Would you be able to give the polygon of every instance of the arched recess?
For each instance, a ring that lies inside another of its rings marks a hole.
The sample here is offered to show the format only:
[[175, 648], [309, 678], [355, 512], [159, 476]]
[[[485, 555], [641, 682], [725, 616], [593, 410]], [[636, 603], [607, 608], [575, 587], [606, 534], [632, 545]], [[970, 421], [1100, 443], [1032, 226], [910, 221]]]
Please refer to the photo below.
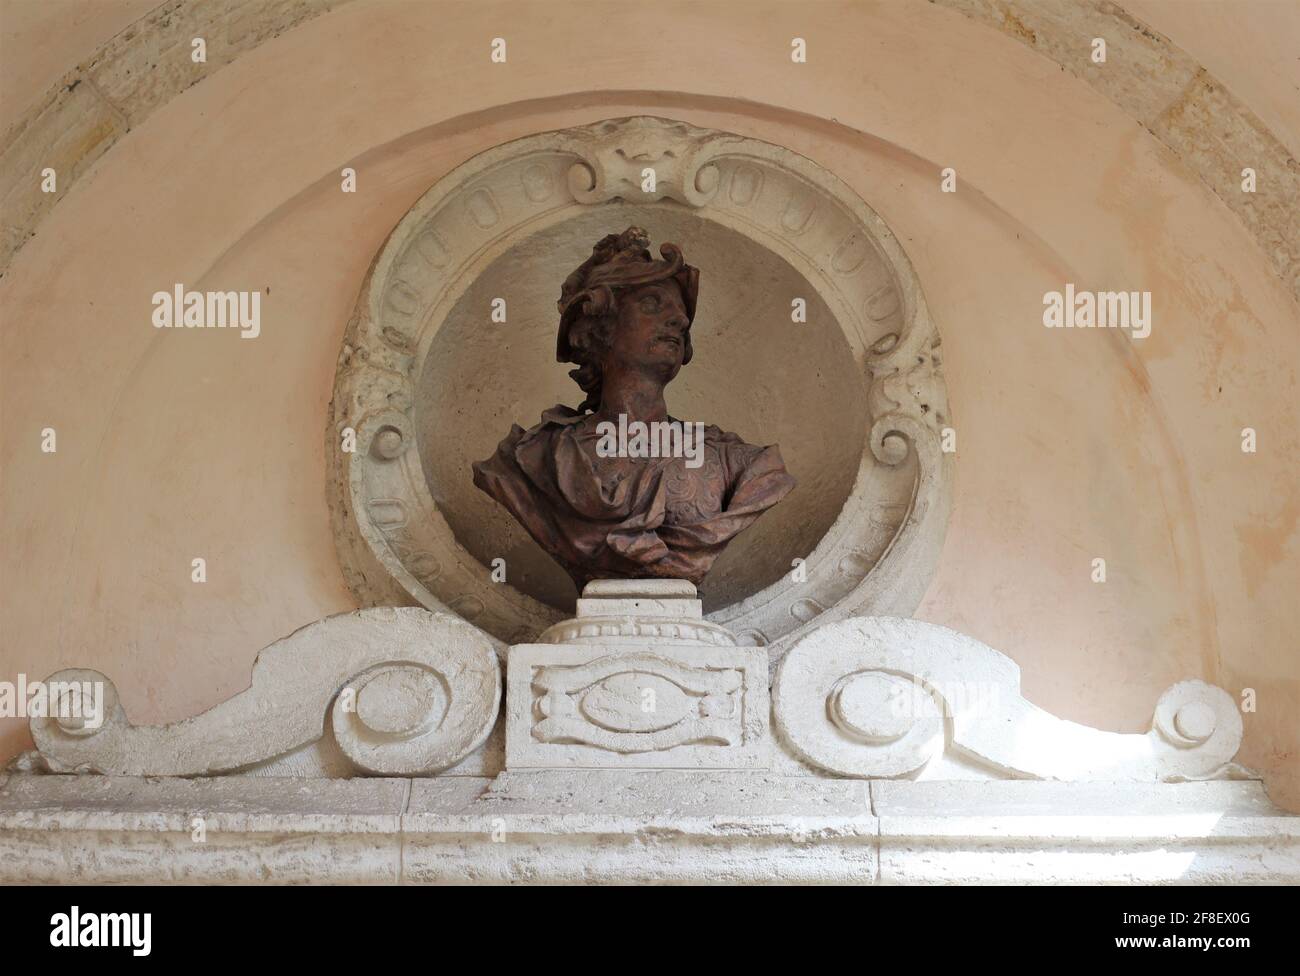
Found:
[[[537, 276], [539, 257], [632, 222], [653, 222], [668, 233], [753, 253], [805, 284], [836, 330], [863, 395], [851, 424], [860, 440], [851, 480], [842, 499], [830, 488], [813, 508], [834, 504], [824, 532], [789, 551], [755, 552], [732, 569], [739, 575], [761, 555], [788, 567], [792, 555], [804, 560], [802, 571], [752, 579], [710, 618], [777, 653], [812, 626], [855, 613], [909, 614], [925, 591], [939, 556], [950, 501], [951, 459], [939, 447], [948, 412], [936, 329], [910, 262], [882, 219], [834, 175], [802, 156], [774, 144], [658, 118], [639, 116], [527, 137], [479, 154], [437, 182], [400, 221], [368, 272], [341, 353], [327, 438], [334, 529], [346, 577], [362, 603], [412, 602], [457, 613], [505, 642], [524, 642], [565, 613], [510, 583], [493, 582], [485, 551], [470, 538], [479, 524], [448, 510], [435, 456], [420, 443], [432, 359], [450, 354], [438, 337], [459, 326], [466, 337], [488, 326], [486, 316], [465, 323], [465, 298], [485, 276], [499, 276], [503, 288], [522, 273]], [[747, 264], [741, 261], [723, 293], [742, 293]], [[790, 299], [785, 293], [769, 302], [788, 323]], [[356, 452], [337, 449], [349, 427], [356, 432]], [[815, 458], [809, 461], [811, 485], [826, 481]], [[643, 188], [644, 168], [656, 169], [654, 190]], [[450, 478], [468, 476], [459, 457]], [[457, 380], [454, 369], [432, 382]]]

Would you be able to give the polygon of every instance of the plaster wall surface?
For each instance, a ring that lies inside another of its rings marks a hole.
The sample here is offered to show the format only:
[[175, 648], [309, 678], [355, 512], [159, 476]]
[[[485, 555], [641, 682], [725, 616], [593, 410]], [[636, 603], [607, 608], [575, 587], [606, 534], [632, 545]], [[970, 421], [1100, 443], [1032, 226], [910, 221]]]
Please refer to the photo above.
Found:
[[[839, 175], [888, 221], [911, 257], [940, 330], [958, 444], [956, 502], [941, 566], [917, 615], [978, 637], [1020, 663], [1025, 697], [1060, 716], [1115, 731], [1143, 731], [1159, 692], [1185, 676], [1257, 693], [1239, 760], [1263, 771], [1274, 802], [1300, 810], [1296, 715], [1300, 705], [1300, 541], [1296, 299], [1239, 220], [1173, 153], [1115, 105], [1044, 57], [954, 10], [922, 4], [565, 5], [423, 4], [354, 0], [261, 44], [158, 108], [114, 144], [47, 216], [0, 280], [1, 678], [85, 664], [111, 675], [135, 723], [179, 720], [244, 689], [256, 650], [305, 623], [355, 605], [338, 569], [324, 495], [324, 426], [339, 344], [363, 274], [388, 232], [429, 185], [469, 156], [516, 136], [613, 117], [656, 114], [784, 144]], [[179, 282], [190, 288], [262, 290], [262, 336], [152, 328], [150, 296]], [[1152, 334], [1134, 341], [1116, 331], [1043, 329], [1042, 294], [1064, 287], [1152, 291]], [[1234, 39], [1218, 53], [1281, 135], [1294, 123], [1278, 90], [1244, 64], [1249, 46]], [[1192, 48], [1206, 42], [1215, 20], [1156, 7]], [[23, 720], [0, 719], [0, 758], [30, 744]], [[808, 64], [789, 62], [790, 37], [809, 40]], [[488, 61], [490, 38], [508, 37], [507, 64]], [[340, 193], [341, 167], [357, 168], [359, 192]], [[957, 170], [958, 193], [939, 192], [940, 169]], [[1258, 430], [1259, 452], [1241, 453], [1242, 427]], [[58, 430], [58, 453], [39, 451], [43, 427]], [[192, 558], [207, 559], [208, 582], [190, 582]], [[1090, 581], [1095, 557], [1107, 559], [1107, 583]], [[538, 373], [552, 383], [564, 367], [540, 362]]]

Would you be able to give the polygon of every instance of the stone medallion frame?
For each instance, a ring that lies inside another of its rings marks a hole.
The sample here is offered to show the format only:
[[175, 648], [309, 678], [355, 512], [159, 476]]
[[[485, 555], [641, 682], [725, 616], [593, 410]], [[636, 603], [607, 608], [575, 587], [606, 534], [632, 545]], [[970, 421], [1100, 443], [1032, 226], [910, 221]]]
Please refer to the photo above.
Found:
[[[910, 615], [922, 597], [937, 564], [950, 510], [952, 455], [941, 450], [942, 429], [950, 423], [937, 332], [911, 263], [883, 220], [837, 177], [805, 157], [767, 142], [654, 117], [634, 117], [524, 137], [479, 154], [440, 179], [399, 222], [371, 266], [346, 331], [338, 365], [328, 428], [329, 498], [337, 546], [345, 578], [363, 606], [416, 604], [456, 614], [506, 645], [527, 642], [566, 615], [503, 582], [461, 545], [431, 496], [418, 455], [413, 406], [425, 358], [440, 325], [476, 276], [518, 241], [613, 200], [689, 208], [774, 252], [799, 272], [831, 310], [868, 382], [865, 447], [855, 483], [838, 517], [804, 562], [803, 569], [709, 616], [748, 644], [766, 645], [774, 660], [813, 627], [856, 614]], [[907, 490], [881, 499], [870, 476], [873, 464], [912, 470]], [[355, 451], [345, 450], [349, 429], [355, 433]], [[645, 190], [647, 170], [654, 170], [653, 190]]]

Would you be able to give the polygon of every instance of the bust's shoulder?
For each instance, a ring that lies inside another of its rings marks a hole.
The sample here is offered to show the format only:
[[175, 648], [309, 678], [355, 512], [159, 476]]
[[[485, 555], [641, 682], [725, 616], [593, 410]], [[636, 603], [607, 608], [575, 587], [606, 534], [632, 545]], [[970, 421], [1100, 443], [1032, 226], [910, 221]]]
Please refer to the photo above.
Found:
[[736, 433], [724, 430], [714, 425], [706, 425], [704, 429], [706, 452], [715, 456], [723, 471], [727, 483], [733, 487], [745, 481], [770, 473], [784, 473], [784, 463], [777, 445], [762, 445], [749, 443]]
[[740, 456], [756, 456], [769, 448], [767, 446], [751, 444], [734, 432], [726, 431], [714, 425], [705, 425], [704, 430], [706, 444], [716, 447], [720, 452]]
[[569, 427], [578, 424], [591, 415], [574, 409], [562, 404], [557, 404], [542, 412], [540, 422], [531, 429], [547, 426]]
[[588, 415], [561, 404], [558, 404], [543, 411], [538, 422], [524, 431], [515, 425], [506, 441], [511, 441], [516, 443], [550, 439], [563, 432], [576, 429]]

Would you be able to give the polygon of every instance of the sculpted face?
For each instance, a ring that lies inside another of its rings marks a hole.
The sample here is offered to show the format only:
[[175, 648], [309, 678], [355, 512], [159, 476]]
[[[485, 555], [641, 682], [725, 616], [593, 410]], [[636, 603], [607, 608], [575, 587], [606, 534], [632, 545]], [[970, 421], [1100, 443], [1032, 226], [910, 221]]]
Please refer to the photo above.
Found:
[[618, 324], [605, 359], [605, 365], [650, 372], [666, 383], [676, 376], [685, 358], [687, 335], [690, 324], [679, 287], [672, 280], [641, 286], [620, 296]]

